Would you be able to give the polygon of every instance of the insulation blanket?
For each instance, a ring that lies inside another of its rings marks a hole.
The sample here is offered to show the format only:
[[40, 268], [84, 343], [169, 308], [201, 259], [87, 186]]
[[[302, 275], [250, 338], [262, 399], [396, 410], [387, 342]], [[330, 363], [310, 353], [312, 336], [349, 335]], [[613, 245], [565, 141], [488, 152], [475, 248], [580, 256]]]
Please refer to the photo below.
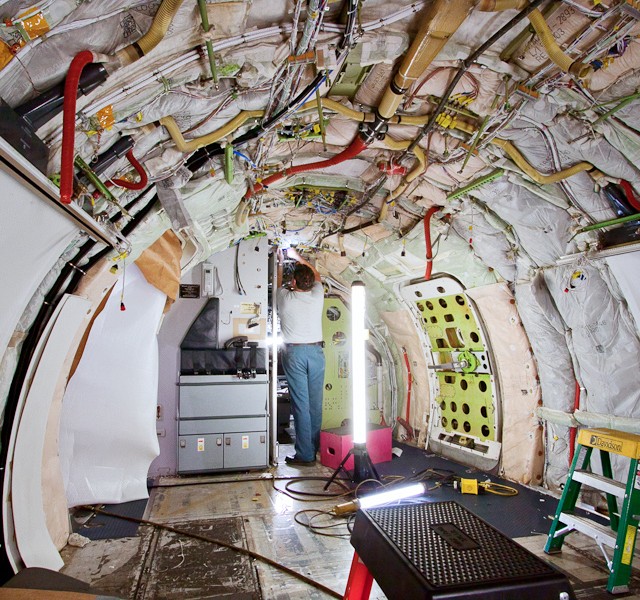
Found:
[[[101, 313], [96, 319], [88, 339], [84, 354], [64, 396], [60, 427], [60, 458], [69, 507], [85, 504], [120, 503], [148, 497], [146, 482], [149, 465], [159, 452], [155, 424], [157, 398], [158, 356], [156, 336], [166, 299], [165, 294], [149, 284], [136, 265], [127, 266], [126, 277], [119, 281]], [[123, 284], [126, 310], [120, 310], [120, 294]]]
[[490, 339], [502, 402], [502, 472], [505, 477], [522, 483], [538, 485], [542, 482], [543, 458], [542, 431], [534, 411], [541, 401], [541, 391], [537, 379], [537, 371], [528, 340], [516, 309], [512, 294], [504, 283], [469, 290], [468, 294], [477, 306]]

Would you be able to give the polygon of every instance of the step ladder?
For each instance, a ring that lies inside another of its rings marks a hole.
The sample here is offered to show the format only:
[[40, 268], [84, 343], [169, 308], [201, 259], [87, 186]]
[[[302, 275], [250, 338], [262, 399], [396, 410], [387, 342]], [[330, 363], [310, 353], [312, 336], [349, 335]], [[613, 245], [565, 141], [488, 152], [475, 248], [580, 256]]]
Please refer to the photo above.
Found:
[[[640, 474], [637, 469], [640, 456], [640, 435], [601, 428], [580, 430], [578, 437], [578, 444], [561, 498], [547, 540], [544, 551], [549, 554], [560, 552], [565, 536], [574, 531], [578, 531], [594, 539], [604, 556], [610, 573], [606, 589], [611, 593], [627, 592], [640, 514]], [[610, 527], [573, 513], [583, 484], [605, 493], [610, 519]], [[610, 453], [629, 457], [630, 463], [626, 484], [617, 481], [612, 478]], [[593, 449], [599, 449], [603, 475], [592, 474], [589, 469]], [[619, 499], [623, 505], [618, 509]]]

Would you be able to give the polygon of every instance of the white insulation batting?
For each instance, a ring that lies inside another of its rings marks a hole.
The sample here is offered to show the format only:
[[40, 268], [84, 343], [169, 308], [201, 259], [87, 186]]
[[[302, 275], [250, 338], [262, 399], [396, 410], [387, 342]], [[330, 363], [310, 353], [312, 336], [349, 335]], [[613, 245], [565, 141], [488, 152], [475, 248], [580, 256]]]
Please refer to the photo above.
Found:
[[60, 457], [69, 506], [102, 503], [119, 503], [148, 497], [146, 482], [149, 465], [159, 452], [155, 426], [155, 416], [157, 400], [158, 356], [156, 334], [163, 312], [166, 296], [147, 282], [135, 264], [127, 267], [124, 288], [125, 311], [120, 310], [121, 279], [116, 285], [104, 309], [95, 320], [79, 365], [68, 386], [63, 401], [60, 430]]

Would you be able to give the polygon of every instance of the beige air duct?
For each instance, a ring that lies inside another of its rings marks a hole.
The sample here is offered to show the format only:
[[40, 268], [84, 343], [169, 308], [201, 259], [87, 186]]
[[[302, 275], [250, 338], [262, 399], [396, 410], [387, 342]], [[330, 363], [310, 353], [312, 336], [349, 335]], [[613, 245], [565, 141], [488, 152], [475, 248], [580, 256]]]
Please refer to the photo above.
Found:
[[473, 0], [435, 0], [428, 8], [416, 37], [393, 80], [386, 90], [377, 110], [379, 116], [384, 120], [388, 120], [394, 115], [406, 92], [416, 80], [420, 77], [460, 26], [473, 8], [475, 3]]

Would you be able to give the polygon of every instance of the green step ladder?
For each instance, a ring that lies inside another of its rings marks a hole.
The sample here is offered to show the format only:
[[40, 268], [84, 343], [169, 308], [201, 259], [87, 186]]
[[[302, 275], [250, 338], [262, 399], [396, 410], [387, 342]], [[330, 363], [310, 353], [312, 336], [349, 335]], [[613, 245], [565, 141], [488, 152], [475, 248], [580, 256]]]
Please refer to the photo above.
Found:
[[[573, 531], [578, 531], [594, 539], [604, 555], [610, 573], [606, 589], [612, 594], [627, 592], [630, 577], [640, 510], [640, 475], [637, 470], [640, 454], [640, 435], [601, 428], [580, 430], [578, 437], [578, 445], [544, 550], [548, 555], [560, 552], [565, 537]], [[595, 521], [573, 514], [582, 484], [605, 493], [610, 519], [610, 528]], [[630, 465], [626, 484], [613, 480], [610, 453], [629, 457]], [[589, 469], [591, 456], [594, 449], [599, 449], [603, 475], [593, 474]], [[622, 507], [618, 511], [618, 499], [622, 500]], [[609, 559], [608, 549], [614, 553]]]

